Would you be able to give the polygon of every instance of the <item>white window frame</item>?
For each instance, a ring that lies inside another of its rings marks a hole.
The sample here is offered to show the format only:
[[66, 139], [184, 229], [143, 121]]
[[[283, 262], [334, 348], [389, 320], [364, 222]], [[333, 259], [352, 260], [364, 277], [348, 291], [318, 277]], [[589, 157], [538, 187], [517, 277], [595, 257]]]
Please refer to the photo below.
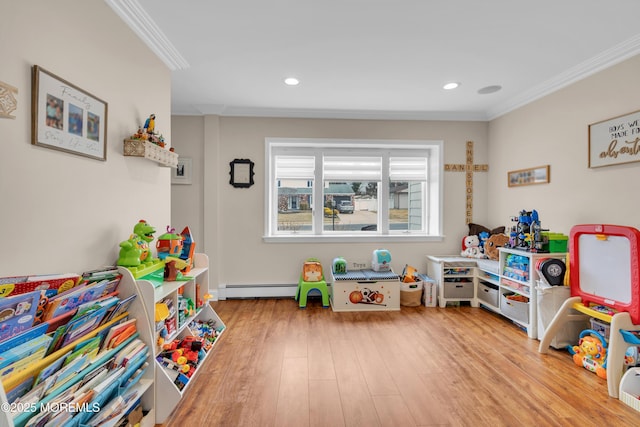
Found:
[[[263, 241], [268, 242], [316, 242], [320, 241], [343, 242], [391, 241], [443, 241], [443, 141], [322, 139], [298, 138], [265, 138], [265, 220]], [[316, 203], [324, 200], [323, 191], [322, 160], [324, 156], [341, 156], [347, 153], [365, 153], [364, 156], [374, 154], [382, 156], [382, 179], [379, 185], [379, 193], [378, 230], [374, 232], [340, 232], [323, 230], [323, 215], [316, 213], [318, 209], [322, 210], [325, 203]], [[315, 156], [315, 175], [312, 195], [314, 202], [312, 219], [313, 229], [311, 233], [291, 232], [277, 232], [277, 212], [278, 188], [275, 177], [275, 155], [286, 155]], [[389, 157], [405, 157], [414, 155], [428, 158], [428, 177], [425, 195], [427, 209], [423, 216], [424, 227], [420, 232], [413, 230], [391, 231], [388, 226], [389, 164]]]

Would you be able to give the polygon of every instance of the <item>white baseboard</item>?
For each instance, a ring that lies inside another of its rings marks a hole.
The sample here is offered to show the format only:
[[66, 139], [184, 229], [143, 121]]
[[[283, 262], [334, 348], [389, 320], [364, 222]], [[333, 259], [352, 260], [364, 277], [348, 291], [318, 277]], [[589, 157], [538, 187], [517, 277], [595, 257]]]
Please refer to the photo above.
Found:
[[266, 284], [262, 285], [256, 284], [231, 285], [227, 284], [220, 284], [218, 288], [217, 296], [219, 300], [223, 300], [237, 298], [266, 298], [289, 297], [294, 297], [297, 289], [297, 284]]

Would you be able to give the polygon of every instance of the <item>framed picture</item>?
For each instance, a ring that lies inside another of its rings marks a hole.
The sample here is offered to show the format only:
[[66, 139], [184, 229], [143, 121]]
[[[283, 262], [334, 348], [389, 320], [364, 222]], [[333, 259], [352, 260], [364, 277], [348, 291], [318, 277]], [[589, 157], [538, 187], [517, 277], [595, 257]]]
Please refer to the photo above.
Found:
[[234, 159], [230, 164], [230, 184], [237, 188], [248, 188], [254, 184], [254, 169], [254, 163], [248, 159]]
[[173, 170], [171, 184], [192, 184], [192, 159], [179, 157], [177, 166]]
[[626, 115], [616, 117], [589, 125], [589, 155], [588, 168], [594, 168], [640, 161], [640, 110]]
[[527, 185], [549, 183], [550, 181], [550, 165], [542, 166], [533, 168], [517, 170], [508, 172], [508, 186], [511, 187]]
[[84, 156], [99, 160], [106, 161], [107, 115], [108, 106], [106, 102], [45, 70], [35, 64], [32, 71], [32, 144], [70, 153]]

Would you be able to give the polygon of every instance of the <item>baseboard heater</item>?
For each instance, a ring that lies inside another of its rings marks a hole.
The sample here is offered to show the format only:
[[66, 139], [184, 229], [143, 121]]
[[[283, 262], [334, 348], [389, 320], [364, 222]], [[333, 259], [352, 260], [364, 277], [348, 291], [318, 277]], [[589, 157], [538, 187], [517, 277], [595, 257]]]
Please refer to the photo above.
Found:
[[218, 289], [218, 298], [221, 300], [247, 298], [263, 298], [294, 297], [297, 289], [297, 284], [267, 284], [263, 285], [251, 284], [221, 284]]

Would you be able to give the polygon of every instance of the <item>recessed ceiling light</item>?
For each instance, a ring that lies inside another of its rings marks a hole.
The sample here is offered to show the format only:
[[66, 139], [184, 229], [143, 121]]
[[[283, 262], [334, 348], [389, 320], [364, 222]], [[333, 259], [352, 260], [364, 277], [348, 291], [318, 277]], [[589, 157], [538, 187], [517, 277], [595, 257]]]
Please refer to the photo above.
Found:
[[450, 82], [452, 83], [448, 83], [443, 86], [443, 89], [447, 90], [451, 90], [457, 88], [460, 84], [456, 82]]
[[291, 86], [295, 86], [299, 84], [299, 80], [298, 79], [293, 77], [289, 77], [284, 80], [285, 84]]
[[502, 86], [498, 85], [491, 85], [482, 88], [478, 90], [478, 94], [487, 94], [494, 93], [502, 89]]

